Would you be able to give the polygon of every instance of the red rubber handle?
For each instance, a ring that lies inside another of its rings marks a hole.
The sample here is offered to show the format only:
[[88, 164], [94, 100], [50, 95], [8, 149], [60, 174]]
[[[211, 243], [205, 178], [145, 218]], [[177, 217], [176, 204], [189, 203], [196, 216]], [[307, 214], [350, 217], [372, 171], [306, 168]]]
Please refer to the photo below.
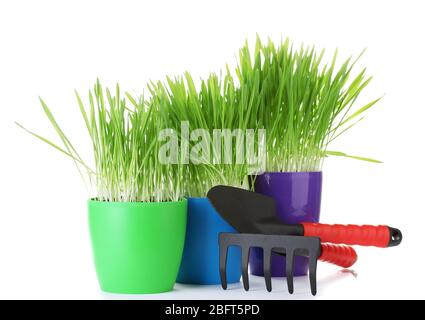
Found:
[[375, 246], [378, 247], [388, 247], [390, 243], [390, 228], [386, 226], [378, 226], [364, 225], [360, 226], [356, 225], [342, 225], [336, 224], [332, 225], [316, 223], [301, 223], [304, 227], [304, 236], [313, 236], [320, 237], [321, 241], [324, 242], [338, 243], [350, 245]]
[[352, 266], [357, 260], [357, 256], [356, 252], [352, 247], [344, 245], [339, 245], [326, 243], [322, 243], [322, 253], [318, 260], [331, 263], [344, 268], [348, 268]]

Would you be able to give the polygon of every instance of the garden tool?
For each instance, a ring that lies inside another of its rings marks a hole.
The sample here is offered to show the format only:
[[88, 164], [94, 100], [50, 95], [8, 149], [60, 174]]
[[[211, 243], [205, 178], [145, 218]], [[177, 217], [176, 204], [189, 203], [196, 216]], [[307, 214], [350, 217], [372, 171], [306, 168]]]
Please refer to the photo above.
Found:
[[227, 287], [225, 271], [227, 250], [228, 246], [233, 245], [241, 246], [242, 252], [242, 265], [243, 281], [245, 290], [249, 290], [248, 277], [249, 247], [262, 247], [264, 254], [264, 272], [267, 290], [271, 292], [270, 255], [272, 251], [286, 256], [286, 266], [288, 291], [293, 294], [293, 256], [298, 255], [310, 257], [309, 271], [311, 291], [313, 295], [316, 294], [316, 267], [318, 259], [329, 262], [345, 268], [349, 267], [356, 262], [357, 256], [353, 248], [343, 245], [332, 244], [327, 242], [383, 247], [398, 245], [402, 239], [402, 233], [397, 229], [386, 226], [329, 225], [314, 223], [306, 223], [290, 225], [284, 223], [276, 217], [274, 200], [270, 197], [253, 192], [237, 188], [225, 186], [215, 186], [208, 192], [207, 197], [220, 215], [241, 234], [222, 233], [219, 238], [220, 252], [220, 270], [223, 289]]

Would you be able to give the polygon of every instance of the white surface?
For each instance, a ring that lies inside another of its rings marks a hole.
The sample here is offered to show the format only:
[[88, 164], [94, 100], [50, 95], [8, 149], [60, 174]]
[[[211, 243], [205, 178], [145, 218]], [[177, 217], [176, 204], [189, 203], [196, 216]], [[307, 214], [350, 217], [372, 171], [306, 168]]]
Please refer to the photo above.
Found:
[[[400, 247], [388, 249], [358, 248], [360, 259], [355, 267], [358, 277], [339, 272], [337, 268], [320, 263], [318, 273], [318, 299], [375, 298], [425, 298], [423, 268], [425, 264], [424, 251], [424, 130], [425, 109], [424, 102], [425, 47], [423, 38], [425, 3], [421, 1], [217, 1], [82, 1], [0, 1], [0, 129], [1, 143], [0, 172], [0, 298], [123, 298], [100, 293], [92, 262], [87, 226], [85, 202], [87, 195], [72, 163], [60, 154], [32, 138], [13, 125], [15, 119], [48, 137], [55, 137], [37, 102], [38, 94], [44, 98], [77, 145], [84, 150], [88, 150], [88, 143], [73, 93], [74, 87], [84, 93], [98, 76], [107, 86], [119, 81], [123, 89], [141, 91], [149, 79], [163, 79], [165, 74], [179, 74], [188, 69], [197, 77], [235, 62], [234, 55], [246, 37], [252, 41], [257, 31], [264, 39], [268, 36], [276, 40], [288, 36], [298, 44], [302, 41], [332, 50], [338, 46], [342, 57], [368, 49], [361, 62], [375, 78], [361, 101], [387, 94], [380, 104], [369, 113], [364, 121], [334, 144], [333, 149], [381, 159], [386, 163], [379, 165], [337, 158], [327, 159], [325, 165], [322, 210], [322, 222], [386, 224], [398, 227], [404, 232], [404, 241]], [[273, 282], [276, 291], [267, 294], [260, 279], [254, 279], [251, 292], [245, 293], [240, 288], [224, 291], [216, 287], [191, 287], [177, 285], [173, 292], [154, 296], [135, 296], [139, 298], [213, 299], [217, 298], [284, 299], [310, 298], [306, 279], [296, 280], [294, 296], [288, 296], [282, 280]]]

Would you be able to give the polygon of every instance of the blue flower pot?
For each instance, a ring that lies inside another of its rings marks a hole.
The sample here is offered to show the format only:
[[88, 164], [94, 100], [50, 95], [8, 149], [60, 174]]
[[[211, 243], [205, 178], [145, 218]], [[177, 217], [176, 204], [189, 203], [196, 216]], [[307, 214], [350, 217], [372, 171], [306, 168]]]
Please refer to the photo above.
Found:
[[[185, 244], [182, 261], [177, 279], [178, 283], [210, 285], [220, 284], [219, 263], [219, 255], [218, 234], [222, 232], [237, 232], [228, 223], [223, 220], [213, 207], [207, 198], [188, 198], [188, 213]], [[241, 273], [241, 256], [240, 249], [236, 247], [231, 247], [228, 252], [227, 267], [227, 278], [229, 283], [235, 283], [240, 281]]]

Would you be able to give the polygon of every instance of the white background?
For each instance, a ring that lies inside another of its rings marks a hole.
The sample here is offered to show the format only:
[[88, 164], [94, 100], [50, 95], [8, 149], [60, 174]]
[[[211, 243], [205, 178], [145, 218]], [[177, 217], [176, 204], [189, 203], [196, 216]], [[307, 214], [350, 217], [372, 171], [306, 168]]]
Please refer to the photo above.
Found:
[[[425, 2], [419, 1], [213, 1], [40, 1], [1, 1], [0, 5], [0, 151], [0, 298], [81, 298], [86, 299], [123, 298], [100, 293], [93, 266], [87, 226], [86, 207], [87, 193], [71, 161], [17, 128], [13, 122], [18, 121], [44, 135], [55, 137], [38, 103], [39, 94], [47, 102], [76, 145], [88, 151], [88, 141], [73, 93], [75, 87], [84, 95], [98, 76], [109, 87], [118, 81], [124, 90], [141, 92], [148, 80], [162, 80], [166, 74], [177, 75], [188, 69], [197, 78], [222, 68], [226, 62], [235, 66], [235, 54], [246, 38], [253, 41], [257, 32], [265, 39], [269, 36], [276, 41], [287, 36], [298, 44], [312, 44], [330, 51], [338, 47], [342, 58], [368, 48], [360, 62], [374, 79], [362, 98], [363, 102], [384, 94], [384, 99], [369, 113], [364, 121], [334, 144], [331, 149], [382, 159], [384, 164], [374, 164], [339, 158], [328, 158], [325, 163], [322, 214], [323, 222], [386, 224], [400, 228], [405, 236], [400, 247], [390, 249], [358, 248], [359, 260], [354, 269], [358, 277], [321, 263], [318, 270], [318, 299], [375, 298], [424, 298], [425, 230], [424, 120], [425, 28]], [[260, 278], [254, 280], [252, 291], [246, 293], [238, 286], [224, 292], [218, 287], [177, 286], [175, 291], [153, 297], [158, 299], [215, 298], [286, 299], [311, 298], [306, 278], [296, 279], [294, 296], [289, 295], [281, 279], [274, 281], [275, 291], [267, 293]], [[152, 298], [152, 296], [137, 296], [132, 298]]]

